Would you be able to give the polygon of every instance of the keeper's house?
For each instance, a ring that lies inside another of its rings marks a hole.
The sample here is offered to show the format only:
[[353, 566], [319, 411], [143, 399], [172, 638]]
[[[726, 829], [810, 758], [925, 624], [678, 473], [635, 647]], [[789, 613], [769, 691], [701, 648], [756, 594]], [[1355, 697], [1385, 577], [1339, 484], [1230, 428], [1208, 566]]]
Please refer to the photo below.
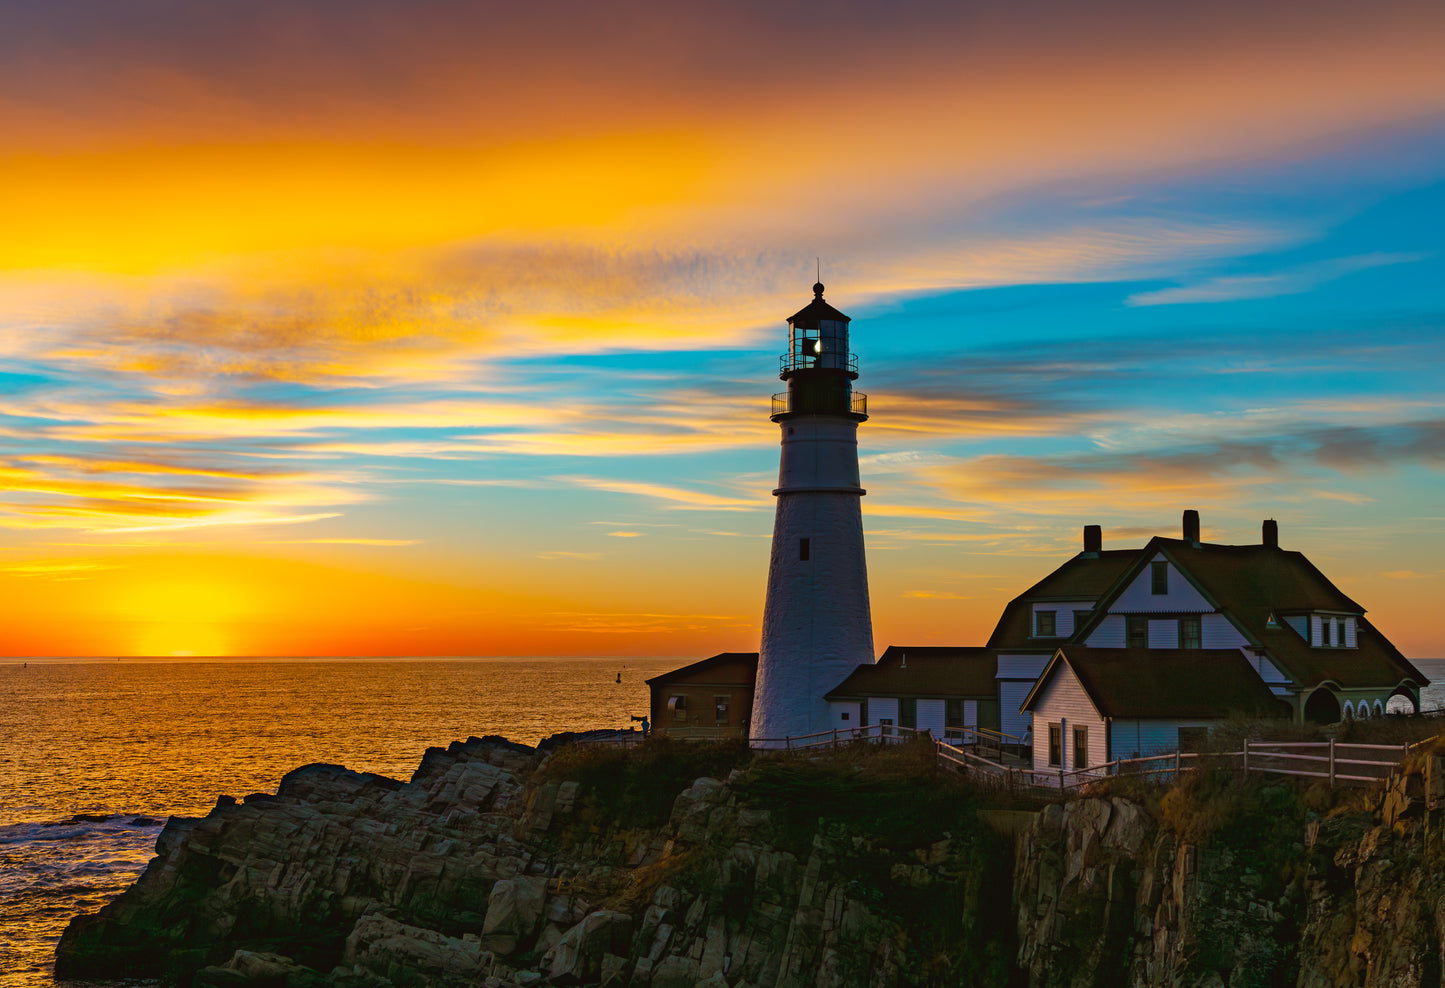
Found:
[[1429, 682], [1364, 616], [1364, 609], [1338, 589], [1299, 552], [1280, 549], [1276, 522], [1264, 521], [1261, 544], [1224, 545], [1201, 542], [1198, 512], [1186, 511], [1181, 539], [1153, 538], [1141, 549], [1102, 551], [1099, 527], [1086, 527], [1082, 552], [1010, 604], [988, 644], [997, 651], [1002, 709], [1020, 711], [1014, 725], [1031, 727], [1035, 766], [1073, 769], [1188, 747], [1197, 733], [1229, 716], [1278, 716], [1321, 723], [1383, 715], [1387, 706], [1418, 711], [1420, 688]]

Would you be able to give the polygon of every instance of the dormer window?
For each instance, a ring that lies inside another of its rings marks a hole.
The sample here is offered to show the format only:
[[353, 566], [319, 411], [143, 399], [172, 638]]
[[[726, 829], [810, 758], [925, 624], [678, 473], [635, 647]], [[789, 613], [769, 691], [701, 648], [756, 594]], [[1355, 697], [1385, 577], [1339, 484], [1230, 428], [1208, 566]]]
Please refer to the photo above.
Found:
[[1035, 612], [1035, 638], [1056, 637], [1056, 612], [1051, 610], [1046, 611], [1042, 610]]
[[1317, 642], [1318, 647], [1339, 648], [1353, 647], [1351, 642], [1354, 619], [1349, 617], [1338, 617], [1318, 615], [1319, 629]]

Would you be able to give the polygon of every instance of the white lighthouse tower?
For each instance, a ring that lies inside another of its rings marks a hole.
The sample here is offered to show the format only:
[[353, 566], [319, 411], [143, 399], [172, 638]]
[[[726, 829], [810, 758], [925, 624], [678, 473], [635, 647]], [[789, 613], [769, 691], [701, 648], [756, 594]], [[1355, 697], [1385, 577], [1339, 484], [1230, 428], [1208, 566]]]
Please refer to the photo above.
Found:
[[849, 318], [823, 300], [824, 285], [818, 282], [812, 302], [789, 319], [789, 350], [781, 359], [781, 379], [787, 382], [787, 392], [773, 396], [772, 420], [781, 426], [781, 461], [775, 521], [750, 735], [755, 740], [781, 740], [830, 729], [829, 708], [823, 697], [859, 665], [875, 661], [861, 517], [861, 496], [856, 436], [858, 423], [866, 420], [866, 396], [851, 391], [857, 376], [857, 358], [849, 350]]

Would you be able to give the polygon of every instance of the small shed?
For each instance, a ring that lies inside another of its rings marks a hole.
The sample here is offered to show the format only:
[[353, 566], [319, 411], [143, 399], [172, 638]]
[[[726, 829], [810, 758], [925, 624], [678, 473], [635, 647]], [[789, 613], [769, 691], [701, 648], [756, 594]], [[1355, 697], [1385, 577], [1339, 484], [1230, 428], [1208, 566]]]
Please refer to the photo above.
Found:
[[725, 652], [646, 680], [651, 692], [651, 727], [658, 733], [676, 737], [718, 739], [748, 737], [758, 665], [758, 653]]

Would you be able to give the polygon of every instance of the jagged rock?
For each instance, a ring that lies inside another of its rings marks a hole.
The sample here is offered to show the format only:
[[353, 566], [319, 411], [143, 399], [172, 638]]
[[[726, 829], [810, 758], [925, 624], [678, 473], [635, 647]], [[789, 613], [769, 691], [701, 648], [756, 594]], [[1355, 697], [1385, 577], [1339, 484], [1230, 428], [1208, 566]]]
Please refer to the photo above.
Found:
[[553, 983], [566, 985], [586, 983], [595, 979], [600, 970], [603, 956], [609, 953], [626, 951], [631, 931], [632, 917], [626, 913], [605, 910], [589, 914], [565, 933], [543, 958], [543, 963], [547, 968], [547, 980]]
[[405, 983], [421, 978], [468, 982], [490, 971], [492, 956], [475, 940], [456, 939], [432, 930], [410, 926], [384, 916], [373, 914], [360, 918], [345, 941], [344, 962], [356, 970], [376, 975], [396, 983]]
[[312, 988], [326, 984], [326, 979], [318, 972], [298, 964], [289, 957], [272, 953], [237, 950], [225, 965], [207, 967], [196, 973], [192, 988], [261, 988]]
[[696, 961], [688, 957], [674, 955], [663, 960], [652, 968], [649, 984], [653, 988], [694, 988], [699, 980], [699, 967]]
[[546, 878], [539, 876], [519, 876], [496, 881], [489, 896], [481, 937], [482, 945], [487, 949], [503, 955], [512, 953], [522, 939], [529, 937], [535, 932], [542, 917], [546, 894]]
[[676, 831], [678, 839], [695, 843], [703, 841], [708, 835], [708, 822], [714, 808], [720, 801], [719, 795], [723, 790], [724, 784], [718, 780], [709, 778], [699, 778], [686, 790], [677, 797], [671, 815], [671, 822]]

